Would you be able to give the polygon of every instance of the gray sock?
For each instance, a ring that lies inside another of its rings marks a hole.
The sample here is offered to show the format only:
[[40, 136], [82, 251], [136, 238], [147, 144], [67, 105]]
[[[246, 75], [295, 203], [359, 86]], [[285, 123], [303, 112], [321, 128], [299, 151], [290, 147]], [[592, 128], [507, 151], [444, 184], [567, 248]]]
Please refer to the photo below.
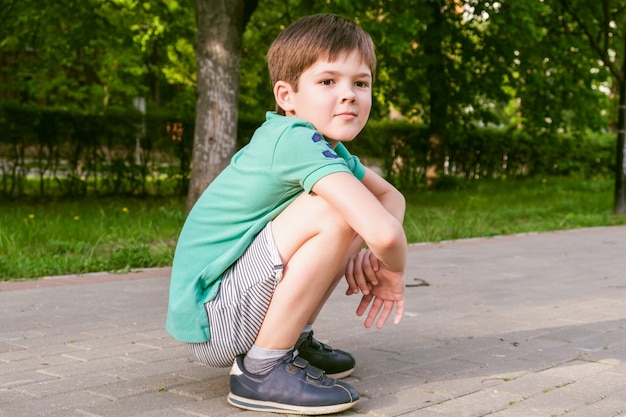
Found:
[[244, 358], [244, 368], [250, 373], [258, 375], [262, 375], [267, 373], [276, 367], [280, 363], [282, 358], [293, 349], [266, 349], [253, 345]]

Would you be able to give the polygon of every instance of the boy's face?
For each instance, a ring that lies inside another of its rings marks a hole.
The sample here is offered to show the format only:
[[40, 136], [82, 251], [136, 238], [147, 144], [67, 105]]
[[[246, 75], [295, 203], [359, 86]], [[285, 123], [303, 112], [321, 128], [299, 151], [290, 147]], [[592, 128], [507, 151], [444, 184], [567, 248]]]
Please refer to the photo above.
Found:
[[351, 141], [361, 131], [368, 119], [372, 102], [372, 94], [371, 90], [372, 78], [371, 71], [358, 52], [353, 52], [340, 55], [333, 63], [322, 58], [303, 72], [298, 80], [298, 90], [294, 91], [287, 83], [288, 93], [286, 107], [282, 106], [288, 116], [294, 116], [309, 122], [329, 140], [333, 146], [338, 142]]

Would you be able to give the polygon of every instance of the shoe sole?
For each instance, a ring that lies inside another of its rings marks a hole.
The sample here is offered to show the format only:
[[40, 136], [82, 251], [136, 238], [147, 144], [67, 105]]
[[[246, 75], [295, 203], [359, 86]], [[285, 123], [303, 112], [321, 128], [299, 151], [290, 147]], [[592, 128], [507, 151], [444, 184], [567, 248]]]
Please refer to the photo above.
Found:
[[229, 393], [227, 400], [231, 405], [241, 408], [254, 411], [259, 411], [294, 414], [299, 415], [318, 415], [338, 413], [339, 412], [344, 411], [354, 406], [358, 401], [358, 400], [348, 403], [324, 406], [320, 406], [310, 407], [291, 405], [265, 401], [254, 400], [242, 397]]
[[342, 379], [347, 377], [352, 374], [355, 368], [353, 368], [342, 372], [331, 374], [326, 373], [327, 376], [334, 379]]

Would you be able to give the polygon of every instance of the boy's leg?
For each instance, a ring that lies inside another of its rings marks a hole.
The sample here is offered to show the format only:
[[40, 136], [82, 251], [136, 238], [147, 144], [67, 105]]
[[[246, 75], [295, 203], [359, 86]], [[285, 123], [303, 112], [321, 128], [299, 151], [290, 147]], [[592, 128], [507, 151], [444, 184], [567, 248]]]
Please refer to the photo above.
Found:
[[312, 325], [321, 311], [325, 303], [332, 293], [338, 284], [344, 276], [348, 260], [352, 256], [359, 252], [363, 246], [363, 240], [359, 237], [355, 237], [351, 243], [349, 248], [335, 277], [334, 281], [328, 289], [317, 308], [313, 313], [307, 322], [308, 325]]
[[[304, 194], [291, 203], [271, 224], [274, 240], [284, 265], [283, 276], [276, 288], [252, 350], [260, 350], [264, 352], [291, 350], [305, 325], [319, 313], [320, 306], [327, 298], [339, 279], [348, 252], [355, 237], [355, 233], [339, 214], [320, 197]], [[313, 414], [337, 412], [353, 406], [358, 399], [358, 393], [347, 384], [327, 378], [324, 373], [311, 367], [302, 358], [285, 355], [267, 372], [257, 375], [249, 373], [242, 358], [238, 358], [231, 372], [231, 392], [228, 399], [231, 404], [247, 409]]]
[[288, 349], [293, 347], [303, 327], [315, 317], [337, 282], [343, 274], [341, 267], [345, 265], [348, 252], [356, 234], [340, 215], [320, 197], [314, 195], [302, 194], [272, 222], [272, 230], [275, 242], [285, 266], [282, 279], [276, 288], [264, 320], [256, 340], [255, 345], [268, 349]]
[[328, 345], [319, 341], [315, 338], [312, 326], [324, 305], [343, 277], [347, 266], [348, 258], [359, 252], [363, 245], [363, 240], [357, 236], [352, 242], [336, 276], [333, 282], [323, 297], [318, 306], [311, 316], [296, 343], [297, 353], [315, 367], [323, 369], [329, 377], [340, 379], [351, 375], [355, 368], [356, 364], [355, 358], [349, 353], [339, 349], [335, 349]]

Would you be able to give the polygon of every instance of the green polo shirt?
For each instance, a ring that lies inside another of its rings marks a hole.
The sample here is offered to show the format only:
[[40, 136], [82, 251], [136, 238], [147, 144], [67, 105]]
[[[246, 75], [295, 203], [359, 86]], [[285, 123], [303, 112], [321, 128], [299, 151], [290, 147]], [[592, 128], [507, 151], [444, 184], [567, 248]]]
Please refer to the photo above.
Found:
[[259, 127], [248, 144], [235, 154], [230, 163], [207, 188], [198, 200], [187, 217], [179, 237], [173, 262], [166, 329], [175, 339], [190, 343], [201, 343], [210, 339], [210, 330], [204, 304], [216, 297], [223, 272], [242, 255], [258, 233], [302, 192], [310, 193], [315, 183], [326, 175], [337, 172], [350, 172], [361, 181], [366, 171], [357, 157], [350, 154], [341, 142], [333, 148], [311, 124], [297, 118], [280, 116], [273, 112], [268, 112], [266, 122]]

